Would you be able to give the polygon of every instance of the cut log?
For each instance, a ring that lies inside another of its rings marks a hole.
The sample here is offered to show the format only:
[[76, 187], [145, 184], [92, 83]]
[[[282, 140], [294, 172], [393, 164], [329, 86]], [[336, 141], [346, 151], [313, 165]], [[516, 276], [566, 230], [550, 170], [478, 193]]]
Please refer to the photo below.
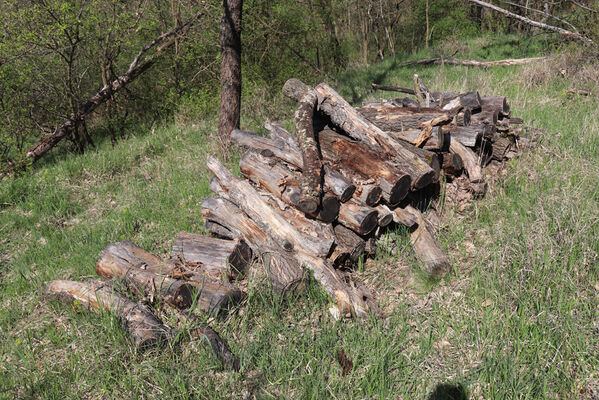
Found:
[[465, 109], [457, 114], [456, 113], [455, 121], [456, 125], [461, 126], [469, 126], [471, 123], [471, 118], [472, 114], [470, 110], [469, 109]]
[[297, 149], [291, 147], [285, 142], [262, 137], [249, 132], [236, 129], [232, 131], [231, 138], [234, 143], [247, 148], [260, 150], [265, 157], [274, 156], [289, 163], [294, 165], [299, 168], [303, 168], [303, 161], [301, 152]]
[[393, 160], [402, 165], [402, 169], [412, 178], [412, 187], [417, 189], [429, 185], [434, 179], [434, 172], [428, 165], [415, 155], [399, 145], [392, 137], [362, 116], [328, 85], [321, 83], [316, 88], [319, 98], [319, 109], [330, 117], [332, 123], [338, 126], [350, 136], [371, 146], [374, 151], [382, 150]]
[[471, 124], [484, 124], [493, 125], [497, 124], [499, 116], [499, 110], [482, 110], [484, 111], [471, 115]]
[[479, 144], [481, 139], [483, 135], [486, 130], [483, 125], [457, 126], [452, 124], [447, 126], [443, 127], [443, 131], [450, 136], [450, 141], [458, 141], [465, 146], [470, 147], [474, 147]]
[[498, 111], [500, 116], [509, 117], [510, 113], [510, 107], [505, 96], [482, 96], [481, 101], [482, 111]]
[[421, 124], [439, 117], [449, 119], [450, 115], [446, 112], [436, 108], [416, 108], [394, 107], [384, 105], [376, 107], [374, 106], [360, 107], [356, 109], [363, 117], [367, 119], [383, 131], [401, 131], [409, 129], [418, 129]]
[[[446, 145], [446, 136], [443, 132], [441, 127], [434, 127], [431, 133], [431, 136], [421, 147], [427, 150], [443, 150]], [[412, 144], [416, 143], [418, 138], [421, 133], [421, 129], [410, 129], [402, 131], [391, 131], [387, 132], [396, 140], [401, 140]]]
[[[383, 198], [391, 204], [397, 204], [406, 196], [410, 188], [411, 178], [409, 174], [402, 169], [392, 163], [381, 158], [380, 155], [373, 151], [365, 144], [353, 141], [346, 137], [338, 134], [329, 129], [323, 129], [318, 135], [321, 150], [323, 157], [332, 167], [336, 165], [341, 165], [345, 168], [359, 172], [364, 178], [375, 178], [383, 191]], [[398, 147], [403, 148], [400, 144]]]
[[482, 170], [478, 162], [476, 155], [468, 148], [463, 145], [458, 141], [452, 140], [450, 144], [450, 153], [459, 155], [462, 160], [464, 167], [469, 178], [472, 183], [479, 183], [483, 182]]
[[95, 311], [104, 310], [111, 311], [120, 320], [131, 337], [136, 349], [143, 350], [157, 345], [166, 341], [172, 336], [169, 328], [162, 324], [146, 305], [134, 302], [114, 290], [109, 283], [95, 280], [84, 282], [79, 282], [63, 280], [53, 280], [47, 286], [45, 292], [46, 297], [57, 299]]
[[341, 205], [339, 214], [338, 221], [345, 226], [362, 235], [366, 235], [376, 228], [378, 224], [378, 214], [375, 209], [364, 205], [353, 199]]
[[375, 207], [375, 208], [378, 214], [378, 225], [381, 227], [385, 227], [389, 225], [390, 223], [394, 221], [393, 214], [392, 212], [387, 206], [383, 205], [379, 205]]
[[[127, 282], [130, 276], [142, 277], [135, 270], [161, 275], [184, 280], [186, 284], [192, 285], [197, 293], [196, 301], [201, 310], [210, 314], [220, 314], [241, 301], [244, 297], [243, 292], [229, 284], [212, 281], [202, 274], [184, 268], [169, 260], [165, 260], [148, 252], [129, 241], [113, 243], [102, 251], [96, 267], [97, 272], [102, 276], [108, 277], [117, 276]], [[161, 287], [152, 288], [153, 281], [138, 278], [135, 282], [142, 290], [151, 291]], [[165, 283], [164, 287], [168, 288], [168, 282]]]
[[313, 116], [317, 102], [317, 93], [313, 90], [308, 90], [302, 95], [295, 113], [295, 120], [298, 144], [302, 152], [303, 161], [302, 178], [300, 182], [301, 195], [298, 203], [299, 209], [306, 213], [315, 213], [320, 203], [322, 170], [322, 165], [313, 127]]
[[409, 210], [416, 219], [417, 223], [416, 229], [411, 232], [410, 237], [411, 242], [416, 258], [423, 262], [427, 271], [432, 277], [437, 279], [443, 276], [449, 270], [450, 266], [449, 260], [444, 252], [440, 247], [435, 239], [432, 229], [421, 213], [411, 206]]
[[299, 232], [287, 221], [263, 200], [250, 183], [236, 177], [217, 160], [209, 156], [207, 163], [208, 169], [218, 178], [220, 183], [232, 201], [246, 213], [266, 234], [272, 238], [284, 249], [288, 251], [301, 249], [309, 254], [313, 254], [317, 256], [326, 256], [331, 248], [332, 244], [331, 242], [309, 237]]
[[409, 205], [405, 207], [398, 207], [393, 210], [393, 218], [395, 223], [405, 226], [410, 228], [417, 224], [417, 219], [412, 211], [413, 207]]
[[252, 259], [252, 252], [249, 246], [242, 240], [223, 240], [185, 232], [180, 232], [173, 245], [172, 252], [173, 257], [182, 261], [188, 269], [200, 269], [210, 277], [218, 279], [225, 276], [229, 279], [233, 279], [239, 274], [245, 272]]
[[456, 177], [460, 175], [464, 167], [463, 162], [461, 158], [458, 154], [447, 153], [443, 153], [443, 162], [442, 167], [444, 172], [449, 176]]
[[380, 186], [373, 184], [367, 184], [365, 185], [358, 185], [358, 189], [355, 193], [354, 198], [360, 202], [368, 206], [373, 206], [377, 204], [381, 200], [383, 191]]
[[356, 189], [356, 187], [351, 181], [347, 179], [340, 173], [336, 171], [325, 165], [324, 168], [324, 179], [325, 187], [333, 193], [341, 202], [345, 202], [349, 200], [352, 196]]
[[330, 258], [333, 262], [335, 266], [339, 266], [344, 265], [353, 266], [364, 252], [365, 246], [365, 242], [361, 237], [351, 230], [342, 225], [337, 225], [334, 227], [334, 231], [336, 238], [336, 245]]
[[225, 199], [212, 197], [204, 200], [201, 205], [205, 221], [212, 221], [228, 229], [235, 237], [244, 239], [256, 254], [261, 254], [265, 259], [265, 263], [274, 290], [279, 293], [286, 294], [300, 287], [303, 280], [303, 270], [298, 262], [292, 255], [281, 248], [253, 221], [233, 203]]
[[507, 137], [501, 137], [496, 140], [492, 145], [492, 158], [501, 162], [504, 158], [506, 153], [509, 151], [513, 144], [511, 139]]

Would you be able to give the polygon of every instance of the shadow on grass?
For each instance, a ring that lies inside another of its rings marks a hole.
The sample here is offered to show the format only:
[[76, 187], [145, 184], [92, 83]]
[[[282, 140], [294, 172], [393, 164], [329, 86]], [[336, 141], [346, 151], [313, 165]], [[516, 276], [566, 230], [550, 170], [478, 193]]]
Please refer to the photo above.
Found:
[[427, 400], [467, 400], [468, 398], [467, 392], [462, 384], [448, 384], [444, 383], [442, 384], [438, 384], [433, 391], [427, 398]]

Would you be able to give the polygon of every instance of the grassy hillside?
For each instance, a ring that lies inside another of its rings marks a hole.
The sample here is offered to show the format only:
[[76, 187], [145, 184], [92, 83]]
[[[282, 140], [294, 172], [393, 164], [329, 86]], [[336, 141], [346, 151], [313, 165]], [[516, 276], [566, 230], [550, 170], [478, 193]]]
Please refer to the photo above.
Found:
[[[113, 147], [106, 141], [84, 155], [62, 154], [39, 163], [27, 175], [0, 182], [0, 398], [305, 398], [426, 398], [450, 394], [475, 398], [597, 398], [599, 391], [599, 102], [596, 97], [566, 96], [563, 91], [570, 86], [597, 90], [597, 69], [580, 65], [577, 54], [567, 53], [543, 64], [485, 70], [443, 66], [404, 68], [392, 60], [339, 76], [338, 90], [352, 102], [395, 95], [369, 92], [370, 82], [408, 86], [414, 71], [432, 88], [508, 95], [514, 115], [545, 131], [540, 147], [509, 163], [505, 175], [491, 185], [488, 195], [462, 211], [443, 207], [444, 224], [438, 236], [456, 268], [444, 281], [432, 283], [420, 278], [404, 231], [391, 233], [374, 260], [361, 267], [354, 275], [378, 292], [386, 317], [362, 322], [335, 322], [328, 312], [328, 300], [315, 283], [303, 296], [282, 300], [271, 295], [259, 265], [248, 278], [249, 300], [227, 319], [211, 322], [241, 359], [240, 373], [222, 372], [219, 362], [201, 341], [184, 335], [176, 345], [136, 355], [112, 315], [97, 315], [45, 300], [41, 292], [49, 279], [86, 279], [94, 276], [99, 251], [112, 242], [128, 239], [155, 253], [168, 254], [171, 241], [178, 231], [203, 232], [199, 203], [209, 194], [205, 157], [215, 152], [216, 119], [182, 127], [175, 125], [157, 126], [133, 133]], [[292, 116], [292, 104], [282, 101], [278, 108], [259, 103], [245, 104], [246, 128], [257, 128], [261, 120], [272, 114]], [[342, 348], [355, 365], [344, 378], [335, 357]], [[167, 323], [175, 323], [175, 317], [160, 309]], [[488, 50], [490, 58], [501, 58], [504, 54]], [[481, 52], [486, 43], [473, 44]]]

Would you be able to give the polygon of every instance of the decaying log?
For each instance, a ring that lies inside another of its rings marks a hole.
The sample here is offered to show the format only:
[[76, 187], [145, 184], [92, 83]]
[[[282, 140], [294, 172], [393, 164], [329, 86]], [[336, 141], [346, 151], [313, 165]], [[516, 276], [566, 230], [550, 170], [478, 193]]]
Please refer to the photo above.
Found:
[[456, 177], [460, 175], [464, 167], [461, 157], [457, 154], [447, 153], [443, 153], [443, 162], [442, 167], [444, 172], [449, 176]]
[[427, 272], [434, 278], [439, 278], [445, 274], [450, 267], [449, 261], [443, 250], [440, 247], [434, 237], [432, 229], [421, 213], [411, 206], [409, 210], [416, 219], [417, 223], [416, 229], [411, 232], [410, 237], [411, 243], [416, 257], [424, 263]]
[[356, 108], [363, 117], [367, 119], [383, 131], [401, 131], [409, 129], [418, 129], [421, 124], [439, 117], [449, 119], [449, 114], [437, 108], [416, 108], [392, 107], [384, 105], [378, 106], [369, 106]]
[[342, 204], [339, 211], [338, 222], [360, 234], [365, 235], [371, 232], [378, 224], [378, 213], [374, 208], [366, 206], [352, 199], [347, 202]]
[[483, 182], [483, 177], [482, 170], [478, 162], [476, 155], [470, 149], [466, 147], [456, 140], [452, 140], [450, 144], [450, 152], [459, 156], [462, 160], [465, 169], [471, 182], [474, 183], [479, 183]]
[[463, 126], [449, 125], [443, 128], [443, 133], [450, 135], [450, 141], [458, 141], [465, 146], [470, 147], [474, 147], [479, 144], [482, 137], [485, 131], [487, 130], [484, 125], [477, 125]]
[[471, 120], [472, 112], [468, 109], [464, 109], [464, 110], [456, 114], [455, 119], [455, 121], [456, 125], [461, 126], [468, 126], [471, 124]]
[[[161, 288], [158, 281], [152, 281], [146, 278], [142, 280], [143, 275], [135, 271], [147, 272], [185, 281], [186, 285], [193, 285], [193, 289], [197, 292], [196, 302], [201, 310], [210, 314], [219, 314], [234, 305], [239, 303], [244, 297], [243, 292], [233, 286], [223, 282], [212, 281], [204, 275], [192, 270], [187, 270], [171, 261], [163, 259], [148, 252], [129, 241], [113, 243], [102, 251], [96, 267], [98, 274], [105, 277], [119, 277], [127, 283], [132, 277], [136, 277], [135, 283], [140, 291], [145, 290], [147, 293]], [[170, 284], [175, 284], [169, 281], [162, 286], [168, 289]], [[131, 288], [136, 289], [136, 285]], [[154, 289], [153, 284], [157, 285]]]
[[347, 179], [340, 173], [336, 171], [325, 165], [324, 167], [324, 179], [325, 187], [333, 193], [341, 202], [345, 202], [349, 200], [352, 196], [356, 189], [356, 187], [351, 181]]
[[205, 227], [206, 231], [210, 233], [219, 238], [222, 238], [232, 240], [237, 238], [237, 236], [227, 228], [213, 221], [205, 221]]
[[423, 148], [420, 148], [409, 143], [401, 142], [400, 144], [416, 155], [428, 164], [432, 168], [435, 173], [435, 178], [433, 181], [433, 183], [438, 181], [440, 169], [440, 162], [437, 153], [428, 150]]
[[193, 334], [207, 341], [214, 353], [221, 362], [224, 368], [228, 370], [239, 371], [240, 367], [239, 361], [235, 355], [232, 352], [227, 342], [220, 337], [220, 336], [213, 328], [206, 324], [201, 322], [194, 314], [180, 314], [180, 317], [190, 325], [188, 328]]
[[413, 207], [409, 205], [405, 207], [398, 207], [393, 210], [393, 218], [395, 223], [400, 224], [409, 228], [410, 228], [417, 224], [417, 219], [412, 211]]
[[434, 179], [434, 171], [424, 162], [414, 154], [402, 147], [388, 134], [362, 116], [346, 101], [328, 85], [321, 83], [316, 88], [319, 98], [319, 109], [330, 117], [332, 123], [336, 125], [352, 137], [373, 147], [374, 151], [383, 150], [393, 160], [397, 161], [412, 179], [412, 187], [417, 189], [429, 185]]
[[[288, 131], [277, 121], [269, 121], [264, 124], [265, 129], [269, 132], [269, 135], [272, 140], [283, 143], [291, 150], [296, 152], [301, 155], [301, 151], [294, 136]], [[298, 167], [302, 167], [299, 164]]]
[[496, 140], [492, 145], [492, 158], [496, 160], [502, 161], [504, 159], [505, 155], [509, 150], [512, 146], [512, 140], [507, 137], [501, 137]]
[[276, 292], [284, 294], [292, 291], [300, 287], [304, 276], [301, 266], [292, 255], [278, 246], [262, 229], [234, 204], [228, 200], [212, 197], [204, 200], [201, 205], [205, 221], [212, 221], [228, 229], [235, 237], [244, 239], [256, 254], [262, 254], [273, 288]]
[[54, 298], [95, 311], [106, 310], [113, 312], [122, 323], [132, 339], [136, 349], [143, 350], [155, 346], [168, 340], [171, 336], [171, 330], [160, 322], [147, 306], [130, 300], [113, 289], [109, 283], [95, 280], [84, 282], [61, 280], [54, 280], [47, 285], [45, 295], [50, 298]]
[[471, 120], [471, 124], [484, 124], [493, 125], [497, 124], [499, 116], [499, 110], [484, 110], [484, 111], [472, 115]]
[[[431, 136], [421, 147], [427, 150], [441, 150], [445, 148], [446, 144], [446, 139], [441, 127], [433, 127], [431, 134]], [[396, 140], [401, 140], [407, 142], [411, 144], [415, 144], [418, 138], [421, 133], [421, 129], [410, 129], [402, 131], [391, 131], [387, 132]]]
[[394, 221], [394, 219], [392, 211], [385, 205], [379, 205], [375, 207], [375, 208], [378, 214], [378, 224], [380, 227], [384, 227], [389, 225], [390, 223]]
[[[324, 159], [332, 166], [342, 166], [348, 169], [356, 171], [366, 178], [374, 178], [383, 191], [383, 197], [391, 204], [397, 204], [406, 196], [410, 188], [411, 178], [405, 171], [388, 161], [381, 158], [380, 155], [373, 151], [365, 144], [353, 141], [346, 137], [338, 134], [329, 129], [323, 129], [318, 135], [321, 151]], [[400, 144], [399, 147], [403, 148]]]
[[354, 198], [368, 206], [373, 206], [377, 204], [381, 200], [383, 191], [380, 186], [373, 184], [367, 184], [363, 185], [357, 185], [357, 189], [354, 195]]
[[[405, 62], [401, 64], [402, 66], [415, 65], [440, 64], [455, 65], [459, 65], [488, 68], [489, 67], [500, 66], [521, 65], [546, 60], [548, 57], [533, 57], [535, 58], [508, 59], [493, 61], [464, 60], [452, 58], [429, 58]], [[392, 89], [381, 89], [384, 90], [394, 90]]]
[[364, 253], [365, 246], [365, 242], [361, 237], [351, 230], [340, 224], [334, 227], [334, 231], [336, 238], [336, 245], [330, 258], [333, 262], [335, 266], [346, 265], [352, 265], [356, 263], [361, 255]]
[[480, 98], [482, 101], [481, 103], [483, 111], [497, 111], [500, 116], [509, 117], [510, 115], [510, 107], [505, 96], [484, 96]]
[[309, 254], [313, 254], [317, 256], [326, 256], [331, 248], [332, 244], [331, 242], [313, 238], [305, 235], [299, 232], [287, 221], [263, 200], [250, 183], [236, 177], [217, 160], [209, 156], [207, 163], [208, 169], [218, 178], [221, 185], [228, 194], [231, 200], [247, 214], [252, 220], [258, 224], [266, 234], [272, 238], [284, 249], [288, 251], [295, 250], [302, 250]]
[[187, 268], [194, 269], [200, 269], [209, 276], [218, 279], [224, 276], [230, 279], [234, 279], [239, 274], [245, 272], [252, 259], [252, 252], [249, 246], [242, 240], [225, 240], [184, 232], [180, 232], [175, 240], [173, 244], [172, 253], [173, 257], [183, 262]]
[[310, 89], [302, 95], [295, 113], [295, 120], [298, 143], [302, 152], [303, 162], [302, 178], [300, 182], [301, 195], [298, 203], [299, 209], [306, 213], [315, 213], [320, 203], [322, 166], [313, 128], [313, 116], [317, 102], [317, 95], [315, 91]]

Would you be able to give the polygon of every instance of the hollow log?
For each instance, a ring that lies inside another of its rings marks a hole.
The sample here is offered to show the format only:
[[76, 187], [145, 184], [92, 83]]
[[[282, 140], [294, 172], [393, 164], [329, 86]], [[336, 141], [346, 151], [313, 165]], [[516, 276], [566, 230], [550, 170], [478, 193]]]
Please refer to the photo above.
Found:
[[225, 240], [184, 232], [180, 232], [175, 240], [173, 244], [172, 252], [173, 258], [177, 258], [183, 262], [188, 269], [200, 269], [209, 276], [217, 279], [225, 276], [229, 279], [233, 279], [239, 274], [245, 272], [252, 259], [252, 252], [249, 246], [242, 240]]
[[363, 116], [383, 131], [401, 131], [409, 129], [418, 129], [421, 124], [439, 117], [449, 118], [449, 113], [436, 108], [410, 108], [382, 106], [357, 107], [357, 111]]
[[[185, 281], [187, 285], [192, 285], [197, 294], [196, 300], [199, 307], [204, 312], [217, 315], [225, 311], [242, 300], [244, 296], [243, 292], [231, 285], [223, 282], [212, 281], [205, 275], [192, 270], [187, 270], [183, 267], [169, 260], [165, 260], [148, 252], [129, 241], [124, 241], [111, 244], [100, 253], [100, 258], [97, 263], [96, 269], [99, 275], [107, 277], [119, 277], [127, 283], [131, 276], [141, 277], [135, 270], [166, 276]], [[156, 289], [151, 287], [154, 283], [148, 280], [144, 281], [140, 278], [134, 282], [137, 286], [132, 286], [133, 290], [138, 288], [147, 292]], [[163, 286], [169, 288], [168, 281]]]
[[295, 250], [302, 250], [309, 254], [320, 256], [326, 256], [331, 248], [332, 244], [331, 242], [309, 237], [297, 231], [293, 226], [261, 199], [259, 195], [249, 182], [243, 180], [236, 177], [217, 160], [209, 156], [207, 163], [208, 169], [218, 178], [220, 183], [232, 201], [245, 212], [247, 213], [250, 218], [258, 224], [266, 234], [271, 237], [284, 249], [288, 251]]
[[362, 116], [328, 85], [321, 83], [316, 88], [319, 98], [318, 103], [319, 109], [330, 117], [332, 123], [338, 126], [350, 136], [371, 146], [374, 151], [382, 150], [393, 160], [402, 165], [402, 169], [412, 178], [412, 187], [417, 189], [426, 186], [434, 180], [434, 172], [428, 165], [415, 155], [399, 145], [392, 137]]
[[350, 229], [342, 225], [339, 224], [334, 227], [334, 231], [336, 238], [336, 245], [330, 258], [333, 262], [335, 266], [348, 265], [353, 266], [364, 252], [365, 246], [365, 241], [358, 235]]
[[[342, 165], [348, 169], [357, 171], [364, 177], [376, 179], [383, 192], [383, 198], [391, 204], [397, 204], [406, 196], [410, 188], [411, 180], [411, 176], [401, 168], [382, 158], [365, 144], [353, 141], [346, 137], [338, 134], [329, 129], [323, 129], [318, 135], [321, 151], [325, 160], [331, 165]], [[403, 148], [400, 144], [398, 147]]]
[[226, 199], [210, 197], [204, 200], [201, 205], [203, 218], [207, 221], [211, 221], [227, 228], [235, 237], [244, 239], [256, 254], [260, 254], [264, 259], [268, 274], [275, 291], [282, 294], [288, 293], [300, 287], [304, 276], [301, 266], [291, 254], [284, 250], [273, 240], [253, 221], [233, 203]]
[[371, 232], [378, 224], [378, 213], [374, 208], [366, 206], [353, 199], [341, 205], [338, 220], [342, 224], [347, 227], [360, 234], [365, 235]]
[[453, 154], [457, 154], [462, 160], [464, 167], [469, 178], [472, 183], [479, 183], [483, 182], [483, 177], [482, 170], [477, 159], [476, 155], [470, 149], [466, 147], [456, 140], [451, 140], [449, 151]]
[[113, 312], [122, 323], [132, 339], [136, 349], [143, 350], [165, 342], [172, 336], [169, 328], [162, 324], [159, 320], [146, 305], [134, 302], [114, 290], [109, 283], [96, 280], [81, 282], [62, 280], [53, 280], [46, 286], [45, 295], [49, 298], [53, 298], [95, 311], [106, 310]]
[[438, 279], [446, 273], [450, 267], [449, 261], [445, 253], [438, 244], [433, 234], [433, 230], [420, 212], [412, 207], [409, 210], [416, 219], [417, 223], [416, 228], [410, 233], [410, 239], [416, 258], [423, 262], [428, 273], [433, 277]]
[[447, 153], [443, 153], [443, 162], [442, 166], [443, 170], [447, 175], [451, 176], [456, 177], [460, 175], [464, 167], [463, 162], [461, 158], [458, 154]]

